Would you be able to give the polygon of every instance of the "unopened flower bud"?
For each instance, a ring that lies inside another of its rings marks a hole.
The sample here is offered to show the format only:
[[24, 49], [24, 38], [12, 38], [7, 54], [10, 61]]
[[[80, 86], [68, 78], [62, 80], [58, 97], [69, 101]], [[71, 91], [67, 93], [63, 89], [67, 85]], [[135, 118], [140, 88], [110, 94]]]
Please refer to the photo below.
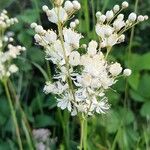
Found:
[[43, 33], [43, 27], [41, 25], [37, 25], [35, 28], [35, 32], [41, 34]]
[[112, 19], [114, 15], [114, 14], [112, 10], [108, 11], [106, 13], [106, 18], [108, 21]]
[[122, 4], [123, 9], [124, 8], [127, 8], [129, 5], [130, 4], [126, 1], [125, 0]]
[[74, 8], [74, 6], [71, 1], [66, 1], [64, 5], [64, 9], [68, 12], [71, 12]]
[[146, 15], [144, 17], [145, 20], [148, 20], [149, 17]]
[[124, 15], [123, 14], [119, 14], [117, 18], [118, 19], [123, 20], [124, 19]]
[[70, 25], [70, 27], [74, 29], [76, 27], [76, 23], [75, 22], [71, 22]]
[[41, 41], [41, 37], [37, 34], [35, 34], [34, 39], [37, 41], [35, 42], [40, 42]]
[[76, 25], [79, 25], [79, 20], [77, 18], [75, 21]]
[[96, 17], [99, 18], [100, 17], [102, 13], [99, 11], [96, 13]]
[[42, 10], [45, 12], [48, 10], [50, 9], [45, 5], [42, 7]]
[[138, 17], [138, 21], [142, 22], [143, 20], [144, 22], [144, 16], [140, 15]]
[[132, 72], [130, 69], [126, 69], [123, 71], [123, 75], [126, 76], [130, 76]]
[[86, 44], [82, 44], [81, 47], [85, 49], [87, 48], [87, 45]]
[[38, 25], [36, 23], [32, 23], [30, 26], [32, 28], [34, 28]]
[[136, 21], [137, 17], [138, 16], [134, 13], [131, 13], [128, 18], [129, 21], [132, 22]]
[[115, 5], [113, 8], [114, 13], [116, 13], [120, 10], [120, 6], [119, 5]]
[[106, 16], [105, 15], [101, 15], [99, 19], [100, 22], [104, 23], [106, 19]]
[[77, 1], [75, 0], [71, 3], [73, 3], [74, 9], [79, 10], [81, 7], [80, 3]]

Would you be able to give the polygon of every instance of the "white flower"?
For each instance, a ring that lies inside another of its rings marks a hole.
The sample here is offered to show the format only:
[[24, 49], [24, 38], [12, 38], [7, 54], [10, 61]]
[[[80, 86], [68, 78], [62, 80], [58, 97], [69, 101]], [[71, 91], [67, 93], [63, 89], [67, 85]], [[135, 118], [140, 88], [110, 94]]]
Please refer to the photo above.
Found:
[[43, 91], [47, 94], [52, 93], [57, 94], [61, 94], [68, 88], [67, 84], [64, 85], [58, 81], [54, 83], [48, 82], [46, 82], [46, 86], [45, 84]]
[[106, 47], [111, 47], [115, 45], [117, 43], [118, 39], [118, 35], [117, 34], [114, 34], [110, 35], [106, 41]]
[[97, 24], [96, 27], [96, 33], [103, 39], [107, 38], [105, 37], [112, 34], [114, 30], [111, 26], [107, 25], [103, 25]]
[[46, 12], [48, 17], [49, 21], [57, 24], [59, 20], [61, 23], [62, 23], [66, 21], [68, 16], [64, 8], [61, 7], [57, 8], [58, 7], [54, 8], [53, 9]]
[[118, 31], [126, 25], [124, 21], [125, 20], [120, 19], [116, 19], [113, 23], [113, 27], [114, 27], [116, 31]]
[[71, 102], [65, 95], [64, 98], [60, 99], [56, 99], [58, 100], [57, 106], [61, 108], [63, 110], [67, 108], [69, 112], [70, 110], [70, 113], [72, 109]]
[[54, 31], [48, 30], [43, 37], [43, 38], [47, 44], [49, 44], [54, 43], [57, 39], [57, 35]]
[[63, 31], [64, 38], [65, 42], [69, 44], [74, 48], [78, 49], [79, 48], [79, 44], [80, 40], [82, 37], [82, 35], [76, 32], [69, 28], [70, 29], [64, 28]]
[[101, 79], [101, 83], [104, 89], [108, 89], [110, 87], [115, 83], [113, 78], [109, 78], [109, 77], [105, 75], [106, 76], [102, 76]]
[[79, 52], [75, 51], [71, 52], [71, 53], [69, 57], [69, 62], [72, 66], [76, 66], [80, 64], [80, 56]]
[[97, 52], [98, 43], [97, 42], [92, 40], [89, 44], [88, 47], [87, 51], [88, 49], [88, 54], [92, 56], [94, 56]]
[[130, 76], [132, 72], [130, 69], [126, 69], [123, 71], [123, 75], [126, 76]]
[[112, 76], [116, 76], [120, 74], [122, 72], [122, 68], [120, 64], [116, 62], [117, 63], [115, 63], [111, 65], [110, 64], [109, 72], [110, 72]]
[[105, 97], [99, 102], [98, 103], [96, 106], [96, 112], [100, 114], [102, 114], [100, 113], [104, 114], [110, 109], [110, 105], [108, 103], [108, 99]]

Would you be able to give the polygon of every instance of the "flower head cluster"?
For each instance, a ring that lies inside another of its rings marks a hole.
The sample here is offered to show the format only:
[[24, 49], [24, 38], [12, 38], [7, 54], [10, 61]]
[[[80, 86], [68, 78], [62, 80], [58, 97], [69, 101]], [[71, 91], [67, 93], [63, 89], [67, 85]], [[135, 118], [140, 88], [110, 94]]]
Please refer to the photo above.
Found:
[[1, 14], [0, 12], [0, 27], [1, 29], [5, 29], [14, 24], [18, 22], [17, 18], [9, 18], [7, 14], [7, 11], [5, 10], [3, 10]]
[[32, 132], [34, 138], [36, 143], [36, 150], [50, 150], [50, 145], [56, 143], [56, 140], [58, 139], [54, 138], [50, 138], [51, 133], [48, 129], [44, 129], [40, 128], [42, 129], [34, 129]]
[[7, 16], [7, 12], [8, 11], [4, 10], [3, 11], [0, 15], [0, 31], [2, 34], [0, 36], [0, 80], [4, 80], [2, 79], [7, 78], [12, 74], [18, 71], [18, 67], [14, 64], [11, 63], [12, 59], [18, 58], [16, 57], [21, 54], [21, 51], [25, 51], [26, 50], [25, 47], [17, 46], [12, 45], [13, 39], [13, 32], [9, 32], [5, 34], [7, 35], [4, 34], [6, 29], [11, 25], [12, 25], [17, 22], [17, 19], [15, 18], [10, 18]]
[[137, 16], [137, 14], [133, 12], [129, 14], [128, 18], [126, 21], [124, 15], [122, 12], [123, 10], [129, 6], [128, 2], [124, 1], [122, 4], [122, 6], [116, 5], [114, 6], [112, 10], [107, 11], [106, 14], [102, 14], [101, 12], [97, 12], [96, 15], [97, 19], [96, 30], [97, 35], [98, 35], [101, 42], [100, 44], [101, 48], [106, 48], [114, 46], [114, 45], [119, 43], [124, 42], [125, 38], [125, 36], [123, 33], [128, 30], [128, 29], [132, 27], [140, 22], [141, 22], [148, 19], [148, 16], [143, 16], [141, 15]]
[[[34, 37], [38, 44], [44, 47], [46, 55], [46, 59], [52, 62], [57, 65], [56, 75], [54, 77], [54, 82], [47, 82], [44, 88], [44, 92], [47, 94], [52, 93], [56, 95], [57, 99], [57, 106], [61, 108], [62, 110], [67, 109], [73, 116], [79, 113], [86, 115], [92, 115], [96, 113], [100, 114], [104, 114], [109, 110], [110, 106], [107, 98], [106, 91], [111, 88], [117, 82], [117, 78], [121, 75], [130, 76], [132, 70], [128, 69], [123, 70], [120, 63], [116, 62], [109, 62], [107, 59], [108, 51], [106, 55], [101, 51], [101, 47], [111, 47], [116, 44], [124, 41], [124, 37], [123, 32], [130, 27], [135, 24], [139, 22], [139, 21], [129, 19], [126, 21], [124, 21], [124, 15], [118, 13], [124, 8], [128, 7], [128, 3], [123, 1], [121, 10], [119, 5], [115, 5], [113, 10], [107, 11], [106, 15], [104, 15], [99, 12], [96, 13], [97, 18], [96, 31], [98, 35], [100, 40], [99, 42], [92, 40], [87, 44], [80, 45], [80, 40], [84, 37], [75, 30], [80, 21], [76, 19], [70, 23], [70, 27], [65, 27], [65, 22], [81, 7], [78, 1], [66, 1], [62, 8], [63, 0], [54, 0], [55, 7], [50, 10], [47, 6], [43, 6], [43, 9], [46, 13], [50, 22], [57, 24], [58, 28], [58, 32], [51, 30], [44, 30], [42, 26], [32, 23], [31, 26], [35, 31], [36, 33]], [[85, 53], [81, 53], [77, 50], [80, 48], [85, 48]], [[148, 18], [143, 16], [144, 20]]]

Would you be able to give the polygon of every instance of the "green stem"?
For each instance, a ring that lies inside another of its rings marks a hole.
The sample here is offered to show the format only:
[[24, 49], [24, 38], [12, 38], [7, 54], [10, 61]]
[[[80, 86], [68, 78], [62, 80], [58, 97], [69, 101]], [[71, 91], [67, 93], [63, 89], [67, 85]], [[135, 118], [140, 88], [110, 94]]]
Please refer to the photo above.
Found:
[[23, 123], [26, 128], [26, 133], [24, 133], [29, 135], [27, 140], [29, 140], [30, 138], [30, 143], [32, 143], [32, 147], [34, 147], [33, 144], [32, 137], [32, 133], [31, 128], [29, 124], [28, 120], [24, 111], [20, 103], [20, 101], [16, 93], [15, 88], [13, 84], [9, 78], [8, 82], [8, 86], [10, 91], [13, 96], [13, 97], [15, 100], [17, 107], [18, 107], [21, 114], [22, 120]]
[[71, 78], [69, 68], [70, 70], [68, 58], [67, 57], [65, 48], [64, 44], [63, 33], [61, 24], [59, 21], [58, 26], [58, 30], [61, 43], [63, 49], [63, 53], [65, 61], [65, 66], [67, 71], [68, 79], [69, 80], [67, 80], [70, 91], [70, 92], [72, 95], [74, 101], [75, 101], [75, 97], [73, 84]]
[[7, 80], [3, 81], [3, 82], [6, 94], [10, 108], [11, 113], [12, 117], [16, 132], [18, 142], [19, 148], [21, 150], [23, 150], [21, 138], [19, 128], [17, 121], [16, 113], [15, 112], [12, 102], [8, 87], [7, 82]]
[[49, 79], [49, 81], [52, 81], [52, 78], [50, 65], [48, 60], [46, 60], [47, 71]]
[[87, 119], [82, 117], [80, 122], [81, 126], [81, 130], [80, 143], [80, 150], [87, 150]]
[[29, 150], [34, 150], [33, 145], [32, 147], [32, 142], [30, 138], [30, 133], [29, 135], [28, 129], [23, 119], [22, 118], [22, 122], [23, 130], [24, 130], [27, 141], [29, 148]]

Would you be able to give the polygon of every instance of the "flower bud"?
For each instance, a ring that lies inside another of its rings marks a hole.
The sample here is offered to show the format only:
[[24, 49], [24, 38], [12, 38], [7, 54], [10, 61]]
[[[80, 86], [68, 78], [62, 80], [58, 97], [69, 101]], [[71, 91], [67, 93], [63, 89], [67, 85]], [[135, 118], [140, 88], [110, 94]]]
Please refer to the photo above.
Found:
[[37, 25], [36, 23], [33, 23], [29, 26], [34, 29]]
[[79, 20], [77, 18], [75, 21], [76, 25], [79, 25]]
[[130, 76], [132, 72], [130, 69], [126, 69], [123, 71], [123, 75], [126, 76]]
[[132, 22], [136, 21], [137, 15], [135, 13], [131, 13], [128, 18], [129, 21]]
[[71, 1], [66, 1], [64, 5], [64, 9], [68, 12], [71, 12], [74, 8], [74, 6]]
[[37, 25], [35, 28], [35, 32], [41, 34], [43, 33], [43, 27], [41, 25]]
[[105, 15], [101, 15], [99, 19], [100, 22], [104, 23], [106, 19], [106, 16]]
[[75, 0], [72, 2], [75, 10], [79, 10], [81, 7], [80, 3], [77, 1]]
[[129, 5], [127, 1], [124, 1], [122, 4], [123, 9], [124, 8], [127, 8]]
[[73, 30], [76, 26], [76, 23], [75, 22], [71, 22], [70, 25], [70, 26]]
[[109, 71], [112, 75], [113, 76], [117, 76], [122, 72], [122, 68], [120, 64], [116, 62], [117, 63], [115, 63], [111, 65], [110, 66]]
[[148, 20], [149, 17], [146, 15], [144, 17], [145, 20]]
[[99, 10], [96, 14], [96, 16], [98, 19], [101, 15], [101, 12]]
[[50, 9], [45, 5], [42, 7], [42, 10], [45, 12], [48, 10]]
[[116, 13], [120, 10], [120, 6], [119, 5], [115, 5], [113, 8], [114, 13]]
[[142, 22], [143, 20], [144, 22], [144, 16], [140, 15], [138, 17], [138, 21]]
[[108, 21], [112, 19], [114, 16], [114, 14], [112, 10], [108, 11], [106, 13], [106, 18]]

